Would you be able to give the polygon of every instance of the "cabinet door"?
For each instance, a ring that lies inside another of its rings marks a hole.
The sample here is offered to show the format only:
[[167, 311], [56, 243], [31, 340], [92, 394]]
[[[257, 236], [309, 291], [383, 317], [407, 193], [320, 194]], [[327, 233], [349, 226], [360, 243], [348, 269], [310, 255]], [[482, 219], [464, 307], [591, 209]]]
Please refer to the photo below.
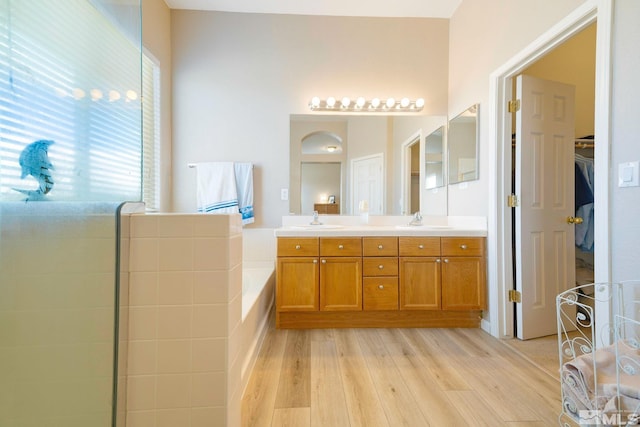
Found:
[[278, 311], [318, 311], [319, 305], [319, 272], [318, 259], [314, 257], [278, 257], [276, 285], [276, 303]]
[[359, 257], [322, 257], [320, 265], [320, 311], [362, 311], [362, 259]]
[[448, 258], [444, 258], [442, 264], [442, 306], [443, 310], [476, 310], [485, 308], [486, 292], [486, 265], [483, 257], [452, 257]]
[[440, 310], [441, 302], [440, 258], [434, 257], [400, 257], [399, 288], [399, 302], [401, 310]]

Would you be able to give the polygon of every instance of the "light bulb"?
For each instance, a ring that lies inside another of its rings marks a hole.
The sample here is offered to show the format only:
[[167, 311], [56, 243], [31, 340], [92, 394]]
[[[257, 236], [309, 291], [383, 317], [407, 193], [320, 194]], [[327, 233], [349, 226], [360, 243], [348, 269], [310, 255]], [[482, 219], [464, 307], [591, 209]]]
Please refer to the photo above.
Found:
[[407, 108], [409, 105], [410, 104], [410, 100], [409, 99], [405, 97], [406, 98], [402, 98], [402, 100], [400, 102], [401, 107], [403, 108]]
[[343, 108], [348, 108], [351, 102], [351, 101], [349, 97], [343, 97], [341, 101], [341, 104]]
[[121, 94], [118, 91], [114, 90], [110, 90], [109, 93], [109, 101], [112, 102], [119, 100], [121, 98]]
[[77, 100], [79, 100], [85, 97], [86, 96], [86, 92], [83, 90], [79, 88], [74, 88], [72, 91], [72, 96]]
[[100, 100], [103, 96], [103, 94], [101, 90], [97, 89], [93, 89], [90, 91], [91, 99], [94, 101]]
[[380, 106], [380, 102], [381, 102], [379, 98], [373, 98], [371, 102], [371, 106], [374, 108], [378, 108]]
[[327, 97], [326, 103], [327, 107], [332, 108], [335, 106], [336, 99], [333, 97], [329, 97], [328, 99]]
[[138, 93], [133, 90], [128, 90], [126, 93], [127, 102], [128, 101], [133, 101], [137, 99], [138, 97]]
[[311, 106], [314, 108], [318, 108], [320, 104], [320, 98], [316, 96], [311, 99]]
[[337, 147], [332, 145], [327, 147], [327, 151], [331, 153], [335, 151]]
[[358, 99], [357, 97], [356, 104], [357, 108], [361, 108], [364, 107], [366, 101], [365, 100], [363, 97], [359, 97]]
[[415, 106], [418, 108], [423, 108], [425, 103], [425, 100], [422, 98], [418, 98], [415, 103]]
[[395, 99], [393, 98], [389, 98], [388, 100], [387, 98], [386, 104], [385, 104], [387, 108], [390, 108], [394, 106], [395, 104]]

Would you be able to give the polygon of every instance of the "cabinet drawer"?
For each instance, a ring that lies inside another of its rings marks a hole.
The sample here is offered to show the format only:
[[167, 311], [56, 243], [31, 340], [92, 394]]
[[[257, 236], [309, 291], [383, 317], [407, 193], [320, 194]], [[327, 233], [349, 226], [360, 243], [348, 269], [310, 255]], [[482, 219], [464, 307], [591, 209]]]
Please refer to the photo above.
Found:
[[443, 237], [441, 240], [441, 250], [442, 256], [484, 256], [485, 239], [481, 237]]
[[369, 257], [367, 258], [363, 258], [363, 276], [398, 276], [398, 258], [394, 257]]
[[318, 256], [319, 254], [318, 238], [316, 237], [309, 238], [289, 237], [280, 237], [277, 241], [277, 256]]
[[367, 257], [370, 256], [398, 256], [398, 239], [395, 237], [363, 237], [363, 256]]
[[372, 278], [368, 277], [363, 279], [363, 309], [371, 311], [376, 310], [398, 310], [398, 281], [397, 277], [388, 277]]
[[324, 237], [320, 239], [320, 256], [362, 256], [362, 238], [342, 237]]
[[399, 237], [399, 250], [400, 256], [440, 256], [440, 237]]

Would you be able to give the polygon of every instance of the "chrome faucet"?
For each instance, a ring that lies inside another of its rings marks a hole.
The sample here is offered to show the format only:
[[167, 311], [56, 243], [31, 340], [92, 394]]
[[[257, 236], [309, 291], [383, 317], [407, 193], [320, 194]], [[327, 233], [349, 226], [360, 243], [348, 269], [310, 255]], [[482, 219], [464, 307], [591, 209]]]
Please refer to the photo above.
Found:
[[423, 218], [420, 212], [418, 211], [419, 212], [415, 212], [415, 213], [412, 220], [409, 223], [409, 225], [414, 226], [421, 226], [422, 224], [422, 220]]
[[314, 211], [313, 214], [313, 219], [310, 223], [310, 225], [321, 225], [323, 224], [319, 221], [318, 214], [319, 216], [318, 211]]

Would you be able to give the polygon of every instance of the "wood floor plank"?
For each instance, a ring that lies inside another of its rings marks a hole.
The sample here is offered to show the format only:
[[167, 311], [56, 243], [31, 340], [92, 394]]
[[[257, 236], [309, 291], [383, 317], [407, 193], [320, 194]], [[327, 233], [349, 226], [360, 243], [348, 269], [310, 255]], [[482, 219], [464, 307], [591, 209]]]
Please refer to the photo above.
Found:
[[[538, 398], [536, 391], [531, 388], [527, 372], [516, 369], [500, 357], [494, 358], [485, 358], [480, 362], [471, 358], [467, 361], [461, 360], [453, 363], [459, 363], [456, 368], [467, 380], [486, 403], [499, 417], [503, 421], [551, 421], [557, 419], [557, 412], [551, 410], [549, 406]], [[560, 408], [560, 400], [558, 400], [558, 408]]]
[[352, 329], [334, 330], [334, 335], [340, 368], [342, 373], [345, 394], [351, 427], [389, 427], [388, 423], [373, 381], [368, 370], [367, 361], [362, 352], [357, 340], [356, 332]]
[[[462, 426], [487, 427], [496, 427], [504, 424], [497, 413], [488, 407], [486, 403], [476, 391], [470, 390], [453, 390], [444, 392], [449, 399], [454, 403], [467, 422]], [[446, 424], [453, 426], [457, 426], [453, 424]]]
[[453, 402], [437, 387], [435, 377], [424, 365], [412, 346], [408, 344], [399, 331], [390, 329], [381, 331], [381, 335], [389, 337], [385, 341], [388, 351], [414, 398], [418, 402], [418, 406], [430, 425], [438, 426], [465, 425], [465, 421]]
[[282, 361], [285, 349], [287, 331], [278, 330], [270, 328], [265, 337], [244, 395], [242, 401], [242, 426], [252, 427], [271, 426]]
[[441, 390], [470, 390], [471, 388], [465, 380], [450, 364], [447, 355], [442, 352], [439, 345], [433, 340], [427, 340], [428, 334], [422, 335], [419, 329], [402, 329], [401, 332], [406, 340], [415, 350], [422, 360], [424, 365], [433, 375], [436, 383]]
[[283, 408], [275, 409], [274, 412], [271, 427], [310, 427], [311, 423], [310, 406], [305, 408]]
[[350, 426], [343, 388], [343, 384], [334, 341], [311, 341], [311, 425], [319, 427], [331, 426], [336, 427], [346, 427]]
[[287, 334], [287, 340], [281, 369], [276, 401], [275, 408], [287, 408], [310, 407], [310, 387], [311, 373], [310, 364], [311, 344], [310, 335], [302, 330], [289, 330]]
[[373, 379], [385, 413], [390, 426], [428, 426], [429, 424], [420, 410], [416, 401], [401, 376], [389, 354], [384, 343], [376, 329], [359, 329], [357, 333], [358, 341], [362, 349], [363, 356], [367, 359], [370, 373]]

